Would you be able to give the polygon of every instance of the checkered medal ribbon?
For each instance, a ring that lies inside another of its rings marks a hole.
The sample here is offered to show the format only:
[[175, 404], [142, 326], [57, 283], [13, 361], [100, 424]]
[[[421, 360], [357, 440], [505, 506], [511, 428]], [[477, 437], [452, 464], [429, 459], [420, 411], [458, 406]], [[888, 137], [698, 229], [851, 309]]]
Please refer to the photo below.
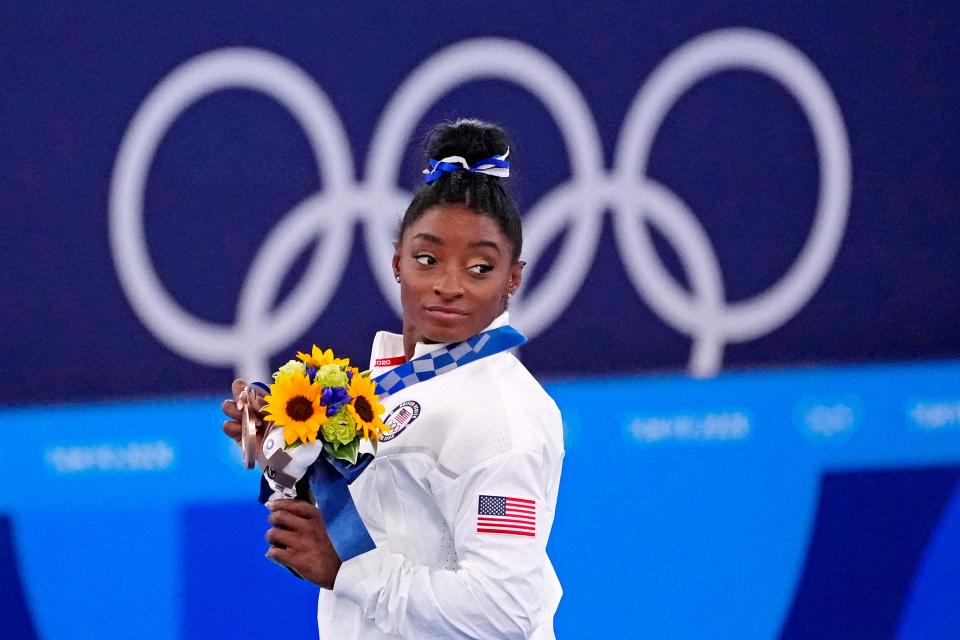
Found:
[[480, 333], [462, 342], [451, 344], [411, 360], [375, 378], [378, 393], [382, 399], [415, 384], [432, 378], [474, 361], [524, 344], [527, 340], [519, 331], [509, 326], [505, 326]]

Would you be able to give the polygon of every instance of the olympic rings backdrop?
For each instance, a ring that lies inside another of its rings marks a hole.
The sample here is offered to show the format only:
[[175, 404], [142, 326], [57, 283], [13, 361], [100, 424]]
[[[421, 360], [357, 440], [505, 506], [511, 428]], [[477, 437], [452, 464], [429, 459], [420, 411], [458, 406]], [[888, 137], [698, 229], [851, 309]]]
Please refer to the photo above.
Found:
[[854, 3], [835, 6], [793, 2], [482, 6], [256, 4], [165, 7], [5, 5], [0, 11], [3, 239], [2, 351], [6, 374], [0, 505], [0, 637], [24, 638], [314, 635], [314, 590], [263, 559], [265, 524], [255, 475], [241, 470], [234, 446], [219, 434], [219, 403], [236, 375], [261, 378], [294, 350], [316, 341], [363, 362], [376, 329], [399, 329], [399, 300], [389, 261], [398, 220], [420, 178], [419, 140], [434, 121], [469, 116], [497, 121], [513, 133], [511, 186], [524, 211], [526, 282], [511, 304], [511, 319], [531, 340], [519, 353], [564, 411], [567, 453], [551, 554], [566, 592], [556, 619], [558, 637], [737, 638], [960, 638], [960, 289], [960, 81], [960, 12], [953, 3]]

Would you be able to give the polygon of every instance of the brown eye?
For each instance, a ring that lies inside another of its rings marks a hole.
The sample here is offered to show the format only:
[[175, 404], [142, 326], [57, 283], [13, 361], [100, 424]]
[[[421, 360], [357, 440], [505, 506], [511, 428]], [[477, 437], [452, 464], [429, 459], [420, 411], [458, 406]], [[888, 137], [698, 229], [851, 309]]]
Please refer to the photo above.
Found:
[[483, 264], [477, 264], [468, 268], [475, 273], [480, 274], [485, 274], [490, 272], [495, 268], [491, 265]]
[[434, 257], [428, 254], [420, 254], [413, 257], [418, 263], [429, 266], [435, 265], [437, 261]]

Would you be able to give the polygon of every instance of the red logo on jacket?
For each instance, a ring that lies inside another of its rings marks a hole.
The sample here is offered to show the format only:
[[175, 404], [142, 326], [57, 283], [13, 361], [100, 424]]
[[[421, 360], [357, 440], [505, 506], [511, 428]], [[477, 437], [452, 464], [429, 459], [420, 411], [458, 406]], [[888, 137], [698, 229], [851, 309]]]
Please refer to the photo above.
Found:
[[379, 367], [390, 367], [402, 364], [406, 362], [405, 356], [394, 356], [396, 357], [383, 358], [379, 358], [374, 361], [374, 366]]

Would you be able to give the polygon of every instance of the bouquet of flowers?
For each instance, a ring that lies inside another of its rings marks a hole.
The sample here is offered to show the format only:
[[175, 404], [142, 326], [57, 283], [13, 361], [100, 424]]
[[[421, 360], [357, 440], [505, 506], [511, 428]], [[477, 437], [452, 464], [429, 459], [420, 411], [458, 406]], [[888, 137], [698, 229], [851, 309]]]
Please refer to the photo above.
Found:
[[386, 429], [380, 417], [384, 410], [369, 374], [349, 366], [349, 359], [336, 358], [330, 348], [324, 351], [314, 345], [310, 354], [297, 352], [297, 358], [289, 361], [274, 373], [263, 411], [265, 418], [283, 431], [283, 449], [288, 452], [302, 445], [314, 445], [305, 448], [313, 449], [318, 441], [322, 443], [322, 449], [334, 458], [356, 465], [361, 438], [368, 440], [375, 449], [380, 435]]
[[[381, 434], [387, 429], [379, 416], [384, 412], [377, 393], [378, 385], [368, 374], [350, 366], [348, 359], [336, 358], [330, 349], [324, 351], [314, 345], [310, 354], [301, 352], [275, 372], [261, 410], [265, 422], [262, 443], [249, 412], [258, 393], [250, 385], [237, 396], [237, 407], [241, 414], [241, 438], [242, 460], [245, 468], [252, 469], [258, 459], [262, 470], [259, 501], [265, 504], [278, 499], [303, 499], [315, 504], [322, 515], [327, 532], [339, 557], [345, 560], [375, 548], [349, 492], [349, 486], [374, 458], [370, 453], [359, 454], [361, 440], [367, 439], [375, 450]], [[262, 392], [268, 385], [253, 383]], [[288, 567], [296, 575], [301, 576], [295, 569]]]

